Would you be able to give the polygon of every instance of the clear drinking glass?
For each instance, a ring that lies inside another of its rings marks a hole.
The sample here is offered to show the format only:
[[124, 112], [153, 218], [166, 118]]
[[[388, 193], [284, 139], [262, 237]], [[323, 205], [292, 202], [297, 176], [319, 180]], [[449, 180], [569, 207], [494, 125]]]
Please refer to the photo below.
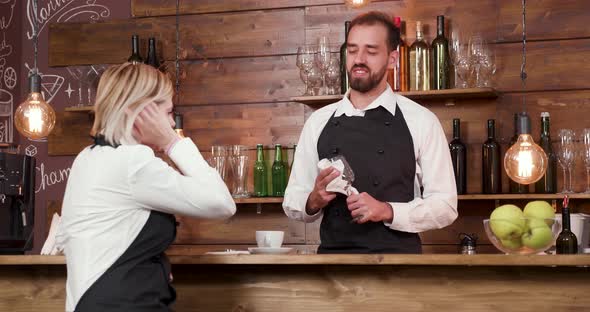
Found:
[[575, 135], [573, 130], [569, 129], [560, 129], [558, 132], [558, 138], [559, 140], [557, 157], [558, 155], [558, 161], [563, 171], [564, 178], [562, 191], [559, 193], [566, 194], [573, 193], [572, 180], [572, 171], [574, 163], [575, 157]]
[[233, 179], [234, 183], [232, 191], [232, 196], [235, 198], [242, 198], [249, 197], [250, 195], [247, 190], [247, 182], [248, 170], [249, 166], [248, 159], [249, 159], [247, 155], [235, 155], [231, 156], [230, 155], [232, 171]]
[[581, 154], [586, 171], [586, 189], [583, 193], [590, 194], [590, 128], [584, 128], [580, 137], [581, 150], [582, 150]]

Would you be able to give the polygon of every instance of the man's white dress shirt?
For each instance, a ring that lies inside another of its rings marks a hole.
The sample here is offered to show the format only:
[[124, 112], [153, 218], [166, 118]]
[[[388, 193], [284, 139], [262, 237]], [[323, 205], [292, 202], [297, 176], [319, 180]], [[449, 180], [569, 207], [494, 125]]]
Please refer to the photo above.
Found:
[[[393, 209], [393, 222], [383, 224], [395, 230], [416, 233], [434, 229], [439, 229], [449, 225], [457, 218], [457, 197], [455, 181], [448, 143], [438, 118], [429, 110], [409, 99], [393, 92], [389, 86], [382, 94], [363, 110], [355, 109], [347, 94], [340, 101], [317, 110], [306, 121], [297, 146], [295, 157], [283, 204], [283, 209], [288, 217], [305, 222], [313, 222], [322, 215], [322, 210], [314, 215], [308, 215], [305, 208], [308, 197], [313, 189], [319, 171], [317, 167], [319, 160], [317, 146], [319, 138], [331, 115], [363, 118], [366, 111], [381, 106], [395, 116], [396, 104], [401, 111], [411, 134], [414, 146], [414, 154], [416, 158], [416, 172], [414, 182], [414, 199], [409, 202], [389, 202]], [[419, 190], [422, 185], [423, 193]]]

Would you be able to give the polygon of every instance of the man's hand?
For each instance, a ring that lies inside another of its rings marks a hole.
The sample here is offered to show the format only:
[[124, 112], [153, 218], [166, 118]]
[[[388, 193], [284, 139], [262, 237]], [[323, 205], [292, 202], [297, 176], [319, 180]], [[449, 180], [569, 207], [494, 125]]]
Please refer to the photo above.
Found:
[[353, 219], [353, 221], [359, 224], [365, 223], [369, 221], [376, 222], [387, 221], [385, 222], [391, 223], [393, 219], [393, 213], [392, 208], [388, 203], [379, 201], [374, 198], [365, 192], [351, 195], [347, 198], [347, 205]]
[[323, 208], [328, 205], [328, 203], [336, 197], [336, 194], [333, 192], [327, 192], [326, 187], [329, 183], [340, 175], [340, 172], [333, 167], [329, 167], [321, 171], [316, 178], [314, 188], [310, 194], [308, 198], [306, 208], [306, 212], [308, 215], [312, 215], [316, 213]]

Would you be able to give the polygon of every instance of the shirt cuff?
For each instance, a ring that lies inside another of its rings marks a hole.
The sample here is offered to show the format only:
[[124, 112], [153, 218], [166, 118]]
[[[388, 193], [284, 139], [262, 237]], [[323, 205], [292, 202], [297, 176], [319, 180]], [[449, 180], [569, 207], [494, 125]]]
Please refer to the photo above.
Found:
[[169, 156], [172, 149], [181, 139], [180, 137], [175, 137], [175, 139], [171, 142], [168, 145], [165, 150], [166, 155], [168, 155]]
[[409, 203], [400, 203], [388, 202], [393, 210], [393, 218], [392, 223], [384, 222], [385, 225], [390, 228], [396, 230], [400, 229], [407, 228], [410, 223], [410, 212], [413, 206]]
[[172, 146], [168, 155], [171, 159], [184, 175], [193, 176], [199, 173], [207, 172], [215, 169], [211, 168], [203, 158], [197, 147], [190, 138], [186, 137], [181, 139]]

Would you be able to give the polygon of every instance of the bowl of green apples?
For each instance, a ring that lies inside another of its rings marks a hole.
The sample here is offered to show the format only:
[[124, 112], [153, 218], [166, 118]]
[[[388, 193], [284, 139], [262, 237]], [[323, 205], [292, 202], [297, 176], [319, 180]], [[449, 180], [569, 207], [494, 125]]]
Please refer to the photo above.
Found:
[[555, 217], [555, 212], [552, 206], [545, 201], [532, 201], [527, 204], [522, 211], [518, 206], [510, 204], [500, 206], [495, 209], [490, 216], [490, 218], [483, 221], [486, 234], [489, 239], [496, 248], [501, 251], [508, 254], [520, 254], [524, 255], [540, 253], [545, 251], [554, 245], [555, 241], [561, 230], [561, 220]]

